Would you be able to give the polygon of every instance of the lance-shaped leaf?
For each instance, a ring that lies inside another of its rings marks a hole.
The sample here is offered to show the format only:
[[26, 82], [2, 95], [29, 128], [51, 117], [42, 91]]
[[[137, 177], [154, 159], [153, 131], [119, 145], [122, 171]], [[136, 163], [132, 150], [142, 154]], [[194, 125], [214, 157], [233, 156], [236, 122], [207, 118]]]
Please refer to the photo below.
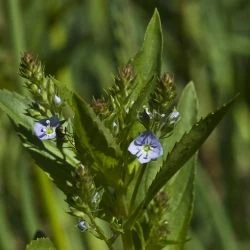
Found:
[[33, 127], [34, 121], [29, 117], [25, 115], [29, 102], [27, 99], [16, 93], [4, 90], [0, 90], [0, 107], [11, 119], [14, 125], [16, 132], [19, 134], [21, 139], [24, 146], [29, 152], [35, 161], [38, 166], [48, 173], [50, 177], [61, 190], [66, 194], [71, 193], [73, 179], [72, 181], [71, 171], [77, 166], [77, 161], [71, 151], [67, 149], [59, 150], [56, 146], [56, 141], [47, 141], [43, 142], [38, 139], [33, 133]]
[[0, 107], [16, 124], [20, 124], [28, 128], [31, 128], [33, 122], [31, 118], [27, 116], [25, 116], [26, 109], [30, 103], [28, 99], [23, 96], [22, 96], [17, 93], [8, 91], [9, 90], [0, 90]]
[[[133, 100], [136, 105], [134, 108], [140, 108], [140, 105], [143, 101], [141, 99], [139, 104], [137, 100], [143, 92], [145, 96], [145, 91], [149, 95], [154, 88], [155, 82], [155, 78], [152, 82], [152, 79], [160, 75], [162, 55], [163, 43], [161, 24], [160, 16], [156, 9], [147, 27], [146, 32], [144, 37], [144, 41], [141, 49], [135, 57], [132, 63], [136, 74], [135, 86], [130, 97], [130, 100]], [[144, 100], [145, 102], [146, 100], [144, 96]]]
[[[146, 104], [151, 94], [155, 87], [157, 81], [157, 77], [160, 76], [162, 55], [163, 43], [161, 24], [160, 16], [156, 9], [148, 25], [145, 33], [144, 40], [142, 47], [135, 57], [132, 63], [135, 71], [136, 77], [133, 89], [132, 90], [129, 99], [133, 104], [125, 120], [129, 122], [128, 130], [130, 130], [134, 123], [137, 119], [137, 112], [139, 112], [144, 104]], [[134, 133], [137, 131], [133, 131]]]
[[44, 249], [49, 250], [56, 250], [56, 249], [52, 242], [47, 238], [40, 238], [36, 240], [33, 240], [26, 246], [26, 250], [46, 250]]
[[[161, 23], [159, 14], [157, 10], [155, 10], [153, 15], [148, 25], [145, 33], [143, 45], [141, 49], [135, 57], [133, 63], [137, 77], [147, 82], [156, 74], [160, 74], [161, 67], [163, 39], [162, 38], [162, 34]], [[140, 91], [143, 87], [143, 83], [138, 83], [135, 90], [139, 91], [138, 96], [140, 93]]]
[[[167, 194], [168, 198], [168, 208], [164, 217], [168, 221], [168, 225], [169, 231], [168, 238], [180, 243], [176, 244], [168, 245], [166, 249], [177, 250], [182, 249], [186, 241], [187, 237], [187, 233], [189, 228], [189, 224], [192, 216], [194, 200], [194, 188], [196, 160], [196, 156], [193, 156], [176, 174], [167, 184], [165, 190]], [[194, 86], [192, 82], [186, 86], [183, 92], [179, 102], [177, 108], [181, 115], [181, 119], [176, 128], [174, 133], [171, 137], [169, 143], [170, 143], [169, 147], [171, 150], [174, 145], [173, 140], [178, 141], [182, 137], [184, 133], [190, 130], [195, 122], [197, 122], [198, 116], [198, 102]], [[167, 138], [166, 141], [167, 144]]]
[[75, 133], [75, 137], [77, 145], [77, 150], [79, 151], [79, 155], [83, 155], [83, 160], [86, 156], [86, 159], [90, 158], [98, 163], [105, 161], [109, 162], [113, 165], [114, 161], [117, 157], [121, 156], [122, 153], [116, 141], [111, 132], [103, 123], [86, 102], [79, 97], [74, 93], [74, 100], [76, 108], [76, 116], [74, 122]]
[[172, 150], [164, 161], [161, 170], [159, 171], [150, 188], [144, 203], [145, 206], [151, 201], [154, 196], [169, 180], [184, 164], [184, 163], [188, 161], [190, 157], [194, 155], [195, 153], [210, 134], [220, 121], [234, 102], [235, 98], [234, 98], [225, 104], [219, 109], [215, 112], [211, 113], [204, 118], [203, 118], [198, 122], [194, 124], [191, 130], [187, 133], [183, 135], [179, 142], [177, 142]]

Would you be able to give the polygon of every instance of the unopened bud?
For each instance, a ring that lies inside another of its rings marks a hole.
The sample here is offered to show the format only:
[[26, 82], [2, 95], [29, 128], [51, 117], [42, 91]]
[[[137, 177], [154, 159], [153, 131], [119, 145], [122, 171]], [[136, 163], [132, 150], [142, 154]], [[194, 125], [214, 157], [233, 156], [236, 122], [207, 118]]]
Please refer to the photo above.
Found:
[[172, 113], [171, 112], [168, 118], [169, 120], [169, 124], [171, 125], [175, 123], [176, 123], [176, 122], [179, 118], [180, 117], [180, 113], [178, 111], [174, 110]]
[[80, 220], [77, 225], [77, 227], [81, 230], [79, 231], [84, 232], [88, 230], [89, 228], [89, 227], [88, 223], [84, 220]]
[[54, 102], [56, 105], [60, 105], [62, 102], [61, 98], [59, 96], [55, 95], [54, 96]]

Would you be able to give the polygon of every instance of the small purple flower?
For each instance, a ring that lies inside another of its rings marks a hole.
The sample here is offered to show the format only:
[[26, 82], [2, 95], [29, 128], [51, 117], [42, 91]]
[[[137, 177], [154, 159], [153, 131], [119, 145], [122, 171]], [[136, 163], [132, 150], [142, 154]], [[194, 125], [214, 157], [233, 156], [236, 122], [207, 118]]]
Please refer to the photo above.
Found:
[[161, 156], [162, 156], [163, 152], [163, 150], [162, 146], [159, 141], [152, 132], [148, 131], [147, 131], [143, 133], [130, 143], [128, 150], [131, 154], [136, 155], [136, 156], [141, 164], [146, 163], [156, 159]]
[[40, 140], [44, 140], [53, 139], [56, 137], [56, 128], [60, 126], [60, 122], [58, 118], [56, 117], [50, 117], [52, 118], [44, 119], [34, 123], [34, 131], [36, 135]]

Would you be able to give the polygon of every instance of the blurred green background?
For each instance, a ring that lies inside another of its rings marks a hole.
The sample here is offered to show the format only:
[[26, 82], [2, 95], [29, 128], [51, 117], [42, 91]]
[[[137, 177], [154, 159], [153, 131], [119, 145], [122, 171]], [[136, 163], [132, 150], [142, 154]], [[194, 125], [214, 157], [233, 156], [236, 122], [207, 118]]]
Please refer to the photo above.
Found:
[[[185, 248], [189, 250], [239, 250], [250, 249], [250, 162], [249, 158], [250, 148], [250, 39], [250, 0], [245, 0], [88, 0], [0, 0], [0, 87], [22, 92], [21, 81], [18, 75], [18, 64], [23, 51], [29, 50], [38, 55], [45, 63], [47, 73], [53, 75], [59, 80], [69, 85], [73, 85], [85, 98], [91, 99], [93, 95], [97, 97], [102, 93], [102, 88], [112, 85], [114, 73], [135, 54], [142, 42], [145, 29], [155, 7], [160, 11], [164, 36], [163, 71], [174, 73], [178, 94], [188, 81], [194, 81], [199, 96], [202, 116], [215, 108], [240, 91], [240, 96], [229, 114], [203, 146], [199, 154], [199, 163], [197, 173], [196, 198], [194, 215], [190, 231], [190, 239]], [[34, 165], [30, 157], [22, 148], [8, 118], [1, 111], [0, 116], [0, 249], [7, 250], [24, 249], [26, 243], [31, 240], [36, 230], [41, 229], [51, 238], [59, 250], [106, 249], [104, 244], [85, 233], [81, 233], [76, 227], [77, 222], [64, 212], [67, 208], [63, 196]]]

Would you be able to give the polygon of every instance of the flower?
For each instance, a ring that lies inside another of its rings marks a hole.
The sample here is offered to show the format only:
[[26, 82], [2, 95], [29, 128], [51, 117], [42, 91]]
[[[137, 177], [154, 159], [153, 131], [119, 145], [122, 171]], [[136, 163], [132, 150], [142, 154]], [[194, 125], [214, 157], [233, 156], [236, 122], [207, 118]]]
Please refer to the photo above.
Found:
[[88, 230], [89, 226], [85, 220], [80, 220], [77, 225], [77, 226], [80, 230], [80, 231], [84, 232]]
[[34, 123], [34, 131], [36, 135], [40, 140], [44, 140], [53, 139], [56, 137], [56, 128], [60, 126], [60, 122], [58, 118], [56, 117], [50, 117], [52, 118], [44, 119], [43, 119], [39, 121]]
[[128, 150], [131, 154], [136, 155], [140, 163], [146, 163], [156, 159], [161, 156], [162, 156], [163, 152], [163, 150], [162, 146], [159, 141], [153, 133], [149, 131], [146, 131], [143, 133], [130, 143]]

